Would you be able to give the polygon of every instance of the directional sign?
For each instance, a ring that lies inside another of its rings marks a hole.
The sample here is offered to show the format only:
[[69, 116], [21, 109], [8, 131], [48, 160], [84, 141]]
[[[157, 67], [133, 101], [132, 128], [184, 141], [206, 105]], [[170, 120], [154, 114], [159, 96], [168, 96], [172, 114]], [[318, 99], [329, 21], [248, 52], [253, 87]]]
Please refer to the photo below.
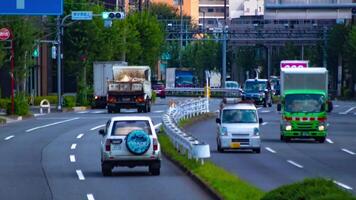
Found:
[[63, 13], [63, 1], [65, 0], [0, 0], [0, 15], [62, 15]]
[[72, 11], [71, 15], [71, 19], [74, 20], [92, 20], [93, 16], [93, 12], [91, 11]]
[[1, 28], [0, 31], [0, 40], [4, 40], [2, 41], [7, 40], [10, 38], [11, 34], [11, 32], [6, 28]]

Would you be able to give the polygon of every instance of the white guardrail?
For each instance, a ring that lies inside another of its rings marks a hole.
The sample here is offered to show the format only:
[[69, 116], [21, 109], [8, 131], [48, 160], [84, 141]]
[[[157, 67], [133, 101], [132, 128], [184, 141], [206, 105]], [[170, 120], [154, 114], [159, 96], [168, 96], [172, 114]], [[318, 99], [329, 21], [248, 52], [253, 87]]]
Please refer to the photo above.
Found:
[[[185, 95], [188, 96], [204, 96], [204, 88], [166, 88], [165, 91], [167, 96]], [[210, 88], [210, 90], [211, 96], [226, 97], [237, 97], [241, 96], [242, 91], [241, 89], [223, 88]]]
[[185, 119], [200, 115], [209, 111], [209, 101], [205, 98], [201, 98], [197, 99], [193, 99], [178, 103], [179, 104], [172, 103], [169, 108], [166, 114], [164, 114], [162, 119], [163, 127], [165, 131], [170, 138], [177, 151], [183, 154], [187, 154], [189, 159], [195, 159], [203, 164], [204, 164], [204, 159], [210, 158], [210, 149], [209, 145], [199, 141], [196, 138], [189, 134], [184, 132], [183, 130], [179, 128], [178, 124], [181, 119]]

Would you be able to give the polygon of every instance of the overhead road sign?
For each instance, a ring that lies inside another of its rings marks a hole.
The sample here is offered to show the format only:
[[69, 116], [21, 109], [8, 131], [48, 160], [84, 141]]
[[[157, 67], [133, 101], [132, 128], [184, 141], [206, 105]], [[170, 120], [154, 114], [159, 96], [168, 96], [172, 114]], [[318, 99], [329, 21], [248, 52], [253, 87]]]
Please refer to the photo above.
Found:
[[65, 0], [0, 0], [0, 15], [62, 15], [63, 13], [63, 1]]
[[71, 19], [74, 20], [92, 20], [93, 18], [93, 12], [91, 11], [72, 11], [71, 15]]

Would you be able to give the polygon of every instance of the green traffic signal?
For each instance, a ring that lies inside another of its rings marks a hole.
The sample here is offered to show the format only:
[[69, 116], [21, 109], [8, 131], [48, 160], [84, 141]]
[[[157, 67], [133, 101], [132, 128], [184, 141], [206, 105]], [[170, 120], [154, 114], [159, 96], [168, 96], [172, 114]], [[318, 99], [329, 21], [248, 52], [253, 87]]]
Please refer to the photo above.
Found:
[[36, 58], [39, 57], [39, 49], [37, 48], [35, 48], [33, 52], [32, 57]]

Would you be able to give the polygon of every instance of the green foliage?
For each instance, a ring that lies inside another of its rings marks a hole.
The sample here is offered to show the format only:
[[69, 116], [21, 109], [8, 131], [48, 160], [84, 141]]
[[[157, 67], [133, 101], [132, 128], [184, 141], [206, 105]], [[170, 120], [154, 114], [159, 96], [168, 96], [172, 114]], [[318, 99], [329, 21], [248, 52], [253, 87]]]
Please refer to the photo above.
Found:
[[9, 103], [10, 105], [11, 101], [11, 100], [7, 98], [5, 99], [0, 99], [0, 109], [5, 109], [6, 110], [8, 106]]
[[152, 93], [151, 99], [152, 103], [155, 103], [157, 98], [157, 96], [155, 92], [153, 90]]
[[69, 108], [76, 106], [76, 97], [74, 96], [64, 96], [63, 99], [63, 106]]
[[6, 119], [0, 116], [0, 124], [6, 123]]
[[[24, 116], [29, 114], [29, 109], [28, 98], [24, 93], [20, 92], [21, 93], [16, 94], [14, 100], [14, 109], [15, 115]], [[7, 113], [10, 114], [11, 114], [12, 105], [10, 100], [7, 105]]]
[[34, 105], [39, 106], [41, 101], [45, 99], [47, 99], [50, 103], [52, 105], [56, 105], [58, 102], [58, 97], [56, 96], [38, 96], [34, 98]]
[[307, 200], [340, 200], [338, 199], [347, 200], [355, 200], [356, 198], [349, 193], [341, 189], [330, 180], [326, 180], [321, 178], [317, 178], [313, 179], [305, 179], [304, 181], [295, 183], [290, 185], [286, 185], [269, 192], [260, 200], [302, 200], [300, 199]]
[[243, 200], [247, 199], [252, 200], [259, 200], [264, 194], [261, 190], [242, 180], [233, 174], [218, 166], [207, 160], [204, 165], [202, 165], [194, 160], [188, 159], [186, 155], [182, 155], [177, 152], [174, 147], [170, 141], [169, 137], [165, 134], [159, 134], [158, 138], [162, 148], [162, 151], [169, 157], [182, 165], [208, 185], [218, 193], [223, 199], [230, 200]]

